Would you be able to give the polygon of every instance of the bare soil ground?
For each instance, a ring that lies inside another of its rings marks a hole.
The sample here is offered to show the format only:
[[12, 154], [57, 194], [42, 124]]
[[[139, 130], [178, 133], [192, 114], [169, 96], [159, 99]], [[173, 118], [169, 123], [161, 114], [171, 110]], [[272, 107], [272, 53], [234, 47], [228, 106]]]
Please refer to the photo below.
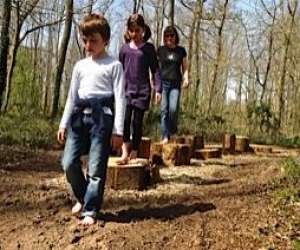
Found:
[[273, 181], [281, 175], [280, 161], [289, 155], [299, 157], [299, 150], [283, 150], [279, 148], [269, 155], [259, 155], [250, 154], [230, 156], [224, 156], [221, 160], [193, 161], [191, 166], [187, 166], [161, 169], [162, 181], [144, 191], [120, 191], [106, 190], [101, 217], [97, 224], [89, 228], [84, 228], [77, 225], [78, 219], [69, 213], [74, 201], [59, 165], [60, 151], [45, 151], [33, 152], [26, 149], [4, 146], [0, 146], [0, 249], [26, 249], [31, 250], [42, 249], [180, 249], [247, 249], [280, 249], [285, 250], [294, 249], [293, 242], [300, 237], [300, 205], [296, 203], [283, 206], [275, 205], [273, 193], [284, 187], [273, 185]]

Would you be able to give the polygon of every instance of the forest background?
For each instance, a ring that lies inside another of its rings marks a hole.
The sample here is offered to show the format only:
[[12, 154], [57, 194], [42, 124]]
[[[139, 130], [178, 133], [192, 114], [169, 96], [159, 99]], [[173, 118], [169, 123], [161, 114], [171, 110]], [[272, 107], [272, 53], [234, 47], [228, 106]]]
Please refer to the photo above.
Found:
[[[76, 61], [85, 56], [78, 32], [78, 22], [87, 12], [101, 12], [107, 17], [112, 29], [112, 38], [108, 49], [110, 54], [116, 57], [123, 42], [126, 20], [131, 13], [136, 12], [143, 14], [152, 31], [151, 42], [157, 47], [161, 44], [163, 28], [167, 25], [176, 24], [181, 38], [180, 44], [188, 50], [190, 87], [182, 92], [179, 134], [203, 134], [206, 141], [220, 141], [221, 135], [225, 132], [250, 136], [251, 142], [274, 143], [292, 146], [300, 146], [300, 47], [299, 0], [132, 0], [105, 0], [101, 1], [89, 0], [28, 0], [24, 1], [12, 0], [1, 0], [0, 5], [0, 100], [1, 109], [0, 120], [0, 143], [9, 144], [18, 144], [35, 147], [49, 147], [55, 144], [57, 129], [68, 91], [73, 66]], [[160, 135], [160, 108], [153, 103], [145, 119], [144, 135], [159, 139]]]

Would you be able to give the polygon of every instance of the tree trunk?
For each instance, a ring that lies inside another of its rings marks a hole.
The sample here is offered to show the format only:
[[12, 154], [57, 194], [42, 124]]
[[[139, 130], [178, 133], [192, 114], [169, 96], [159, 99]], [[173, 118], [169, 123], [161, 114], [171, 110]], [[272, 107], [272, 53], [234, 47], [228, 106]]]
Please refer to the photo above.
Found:
[[9, 27], [10, 23], [11, 5], [11, 1], [9, 0], [4, 0], [2, 13], [2, 17], [0, 39], [0, 91], [0, 108], [2, 104], [2, 98], [6, 83], [7, 71], [7, 65], [9, 46]]
[[66, 16], [64, 30], [63, 36], [59, 52], [59, 59], [58, 64], [56, 68], [54, 86], [52, 102], [51, 113], [51, 117], [53, 118], [57, 115], [60, 92], [61, 81], [64, 67], [67, 50], [68, 45], [70, 37], [72, 24], [73, 10], [73, 0], [66, 0], [65, 3]]
[[155, 9], [156, 15], [156, 48], [160, 47], [162, 35], [162, 31], [164, 23], [164, 6], [165, 0], [157, 0], [157, 5]]
[[208, 112], [209, 114], [212, 110], [212, 104], [214, 100], [216, 93], [217, 81], [218, 73], [221, 61], [222, 54], [223, 38], [223, 30], [226, 18], [227, 13], [227, 9], [228, 3], [229, 0], [225, 0], [223, 7], [223, 13], [220, 26], [219, 26], [218, 30], [218, 34], [217, 51], [216, 60], [214, 69], [212, 82], [210, 90], [209, 101], [208, 108]]
[[174, 26], [174, 12], [175, 4], [175, 0], [169, 0], [169, 8], [168, 19], [168, 23], [170, 26]]

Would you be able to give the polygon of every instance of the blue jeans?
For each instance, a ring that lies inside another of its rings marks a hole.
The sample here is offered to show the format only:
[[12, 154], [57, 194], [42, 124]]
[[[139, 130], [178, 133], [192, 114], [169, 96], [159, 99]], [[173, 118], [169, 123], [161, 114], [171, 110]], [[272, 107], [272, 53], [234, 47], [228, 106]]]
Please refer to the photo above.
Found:
[[162, 136], [163, 138], [167, 138], [169, 139], [171, 135], [175, 134], [177, 131], [177, 126], [179, 107], [181, 89], [180, 88], [180, 83], [174, 83], [166, 81], [162, 81], [162, 90], [161, 111], [161, 118]]
[[[70, 184], [74, 194], [77, 199], [83, 206], [82, 216], [87, 216], [96, 217], [103, 200], [104, 189], [106, 177], [107, 164], [110, 151], [110, 143], [113, 125], [113, 115], [105, 114], [102, 107], [95, 109], [92, 114], [85, 114], [81, 111], [72, 114], [71, 121], [71, 125], [68, 129], [68, 133], [62, 161], [63, 168], [66, 174], [67, 180]], [[84, 174], [81, 167], [82, 163], [80, 159], [81, 155], [88, 151], [89, 153], [88, 170], [86, 176]]]

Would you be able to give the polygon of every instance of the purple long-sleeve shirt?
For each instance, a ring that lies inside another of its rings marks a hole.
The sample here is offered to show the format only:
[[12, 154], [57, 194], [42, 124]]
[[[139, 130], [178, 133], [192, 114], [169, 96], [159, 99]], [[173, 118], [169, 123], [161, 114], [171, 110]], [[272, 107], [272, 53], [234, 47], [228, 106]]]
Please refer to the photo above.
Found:
[[149, 73], [149, 68], [154, 78], [154, 87], [156, 92], [161, 93], [161, 82], [159, 74], [159, 69], [158, 62], [155, 49], [153, 44], [146, 42], [143, 46], [137, 49], [130, 47], [129, 42], [123, 45], [120, 51], [119, 58], [123, 66], [124, 71], [125, 75], [125, 93], [127, 101], [127, 105], [131, 105], [139, 108], [145, 110], [149, 108], [149, 106], [151, 95], [151, 89]]

